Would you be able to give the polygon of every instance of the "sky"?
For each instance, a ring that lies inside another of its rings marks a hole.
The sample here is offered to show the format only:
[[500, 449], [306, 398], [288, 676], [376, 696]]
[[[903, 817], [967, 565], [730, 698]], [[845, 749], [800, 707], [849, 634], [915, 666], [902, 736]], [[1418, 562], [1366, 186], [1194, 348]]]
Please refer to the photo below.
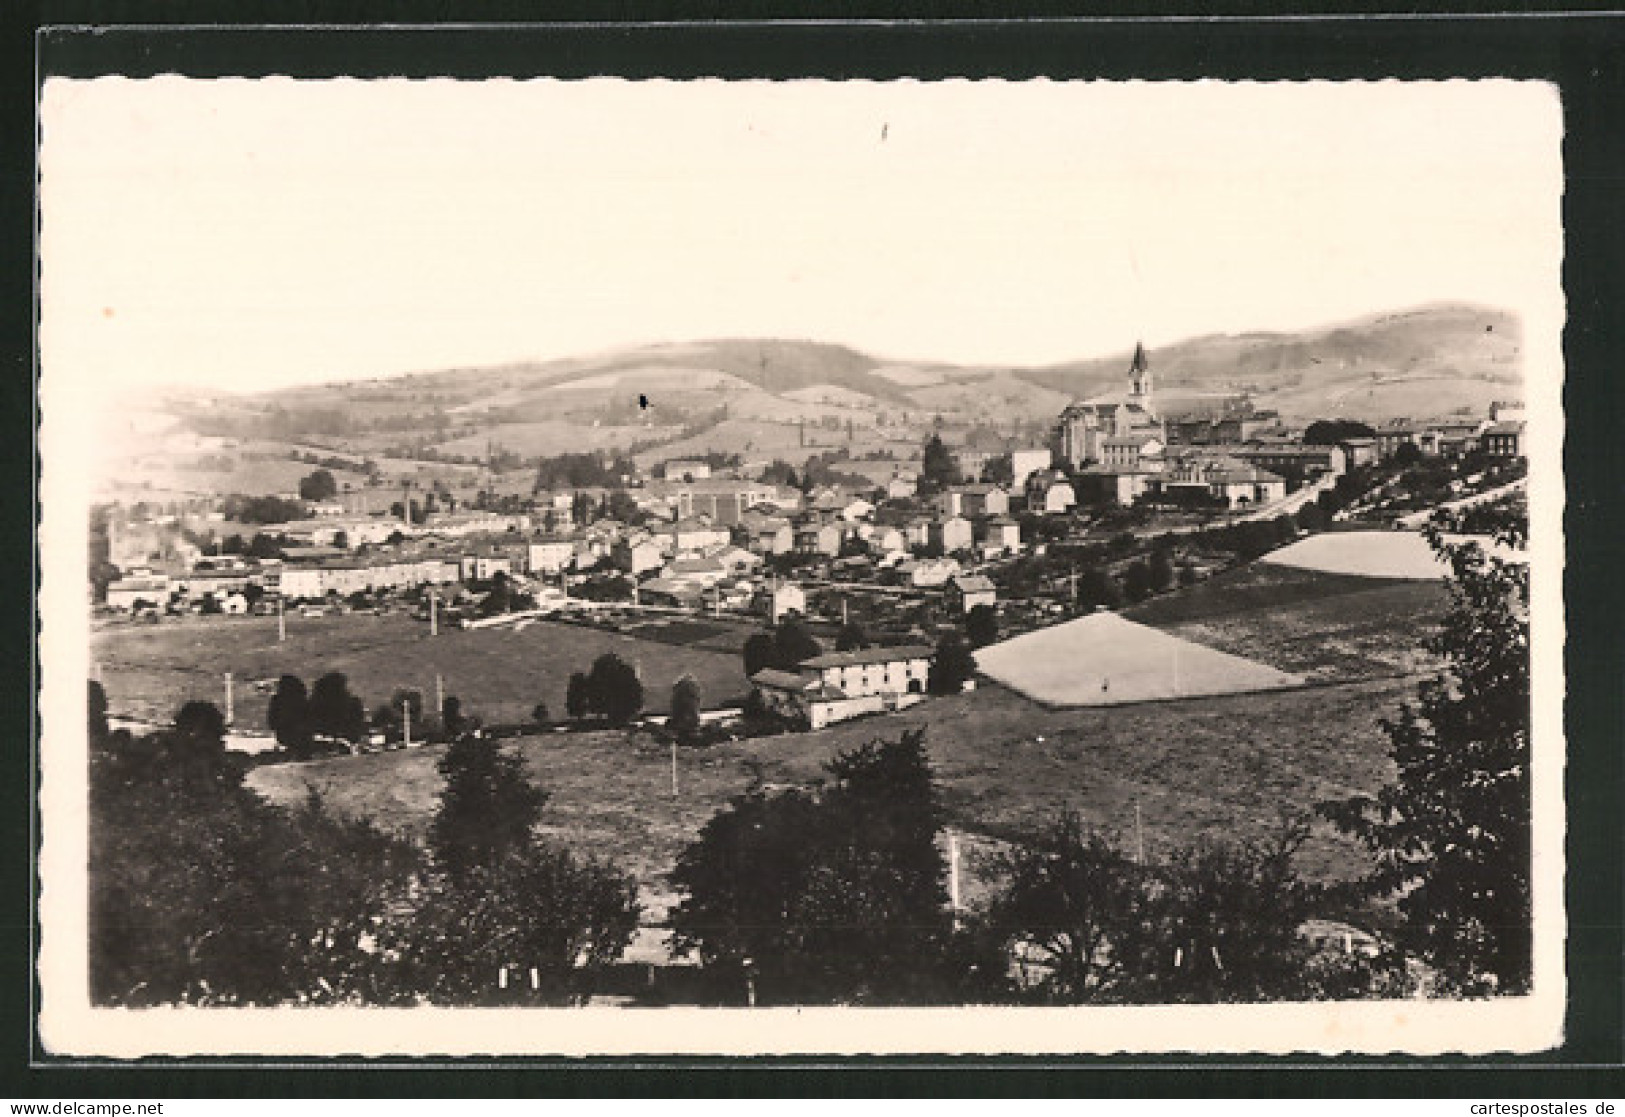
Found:
[[1531, 83], [839, 83], [190, 80], [49, 80], [41, 104], [41, 374], [100, 389], [189, 384], [244, 391], [425, 370], [581, 355], [639, 343], [760, 335], [837, 342], [890, 358], [1034, 366], [1211, 333], [1304, 328], [1433, 301], [1467, 301], [1515, 310], [1560, 290], [1561, 111], [1555, 90]]

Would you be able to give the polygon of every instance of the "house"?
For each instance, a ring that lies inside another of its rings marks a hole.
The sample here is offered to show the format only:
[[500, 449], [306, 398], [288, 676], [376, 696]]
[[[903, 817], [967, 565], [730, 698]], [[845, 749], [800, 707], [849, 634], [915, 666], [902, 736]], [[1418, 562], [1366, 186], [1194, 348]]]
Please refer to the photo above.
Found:
[[628, 536], [616, 541], [611, 550], [612, 560], [617, 568], [635, 577], [647, 571], [658, 569], [664, 564], [666, 556], [660, 543], [652, 536]]
[[1337, 444], [1344, 450], [1346, 463], [1351, 468], [1375, 463], [1378, 459], [1378, 444], [1374, 437], [1357, 436], [1343, 439]]
[[918, 492], [918, 480], [916, 475], [899, 473], [894, 475], [886, 482], [885, 491], [887, 499], [898, 500], [912, 498]]
[[1485, 429], [1480, 438], [1482, 448], [1488, 456], [1500, 458], [1513, 458], [1523, 456], [1525, 451], [1524, 444], [1525, 424], [1521, 421], [1504, 421], [1495, 423]]
[[775, 624], [791, 613], [805, 615], [807, 607], [805, 591], [798, 585], [791, 583], [773, 585], [761, 594], [758, 603], [758, 611], [762, 612]]
[[871, 551], [881, 554], [907, 551], [909, 546], [907, 536], [899, 527], [883, 525], [875, 528], [868, 538]]
[[1479, 449], [1481, 432], [1491, 425], [1480, 420], [1448, 419], [1435, 424], [1439, 437], [1439, 446], [1441, 454], [1451, 457], [1460, 457]]
[[249, 611], [249, 604], [245, 595], [239, 591], [227, 594], [220, 602], [221, 610], [226, 615], [247, 615]]
[[826, 686], [837, 689], [847, 697], [858, 697], [907, 693], [924, 693], [934, 650], [924, 646], [902, 646], [898, 647], [875, 647], [852, 651], [827, 653], [801, 662], [796, 669], [800, 675], [810, 675]]
[[1403, 445], [1413, 445], [1424, 455], [1433, 455], [1439, 453], [1439, 433], [1428, 426], [1414, 423], [1410, 419], [1400, 418], [1388, 421], [1378, 428], [1376, 434], [1379, 457], [1385, 459], [1393, 457]]
[[1090, 465], [1079, 470], [1074, 493], [1081, 492], [1088, 503], [1123, 506], [1132, 505], [1140, 496], [1152, 490], [1154, 483], [1162, 474], [1161, 466], [1155, 470], [1145, 467], [1131, 468], [1122, 466]]
[[1007, 514], [1009, 510], [1009, 493], [999, 485], [988, 483], [977, 483], [954, 486], [945, 491], [940, 498], [941, 511], [947, 516], [961, 515], [970, 517]]
[[953, 577], [944, 588], [944, 600], [951, 612], [962, 615], [968, 613], [978, 605], [994, 606], [996, 602], [996, 588], [991, 580], [983, 575], [961, 575]]
[[708, 461], [679, 459], [667, 461], [664, 468], [665, 477], [669, 480], [687, 481], [691, 482], [710, 478], [712, 470]]
[[1051, 451], [1047, 448], [1026, 448], [1011, 451], [1010, 455], [1012, 472], [1011, 489], [1018, 492], [1024, 490], [1027, 480], [1035, 473], [1051, 466]]
[[935, 559], [910, 560], [898, 564], [895, 568], [896, 573], [906, 580], [912, 588], [936, 588], [945, 585], [949, 580], [960, 572], [960, 563], [956, 560], [951, 558]]
[[668, 563], [662, 572], [663, 579], [683, 584], [706, 587], [722, 580], [728, 574], [728, 569], [716, 558], [700, 556], [677, 557]]
[[126, 576], [110, 583], [107, 588], [106, 603], [110, 608], [123, 612], [133, 611], [142, 603], [158, 608], [168, 601], [170, 594], [169, 579], [164, 574], [138, 576]]
[[839, 511], [840, 518], [850, 523], [855, 523], [866, 519], [873, 515], [875, 509], [872, 503], [861, 498], [852, 498]]
[[1076, 493], [1066, 475], [1057, 469], [1045, 469], [1035, 473], [1028, 479], [1027, 496], [1029, 510], [1045, 514], [1059, 514], [1070, 511], [1077, 503]]
[[795, 549], [797, 553], [809, 555], [816, 554], [834, 556], [839, 554], [843, 538], [842, 529], [835, 524], [811, 522], [798, 527], [795, 532]]
[[663, 529], [656, 535], [667, 555], [679, 555], [700, 551], [712, 546], [725, 545], [731, 542], [731, 532], [725, 527], [713, 524], [701, 518], [678, 519], [671, 527]]
[[782, 717], [804, 720], [809, 729], [820, 729], [833, 722], [868, 711], [860, 709], [848, 712], [856, 703], [836, 688], [831, 688], [812, 676], [765, 667], [749, 678], [766, 708]]
[[749, 527], [748, 548], [759, 555], [779, 555], [789, 553], [795, 548], [795, 534], [788, 521], [773, 518]]
[[1100, 455], [1099, 464], [1109, 470], [1139, 471], [1146, 462], [1160, 461], [1165, 443], [1154, 433], [1142, 430], [1125, 435], [1107, 437], [1099, 440]]
[[502, 551], [492, 550], [464, 554], [461, 559], [461, 575], [464, 580], [481, 581], [489, 581], [499, 573], [511, 577], [516, 571], [516, 564], [512, 555]]
[[984, 555], [1013, 554], [1021, 551], [1020, 523], [1007, 516], [996, 516], [982, 523], [982, 534], [981, 545]]
[[950, 554], [954, 552], [971, 548], [974, 542], [974, 532], [971, 522], [962, 515], [950, 515], [932, 522], [929, 530], [928, 545], [940, 548], [944, 554]]
[[1183, 490], [1202, 490], [1223, 507], [1258, 506], [1285, 498], [1285, 479], [1235, 458], [1192, 455], [1171, 463], [1161, 482], [1162, 488], [1171, 494]]
[[697, 608], [703, 603], [704, 591], [702, 586], [671, 578], [657, 577], [639, 585], [637, 592], [638, 604], [682, 608]]
[[532, 539], [527, 546], [526, 571], [533, 574], [557, 574], [569, 568], [575, 563], [576, 542], [573, 538], [556, 536]]
[[1300, 475], [1306, 478], [1325, 475], [1340, 476], [1347, 472], [1348, 464], [1347, 452], [1339, 445], [1264, 444], [1260, 445], [1224, 448], [1224, 454], [1262, 469], [1274, 472], [1280, 471]]

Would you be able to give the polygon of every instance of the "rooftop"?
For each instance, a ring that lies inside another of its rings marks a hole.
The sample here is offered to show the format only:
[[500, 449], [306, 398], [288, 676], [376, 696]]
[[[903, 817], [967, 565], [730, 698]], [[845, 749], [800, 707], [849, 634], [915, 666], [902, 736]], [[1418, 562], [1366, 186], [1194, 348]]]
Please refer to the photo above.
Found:
[[853, 651], [828, 653], [805, 660], [799, 666], [803, 668], [822, 669], [826, 668], [889, 663], [908, 660], [929, 659], [934, 655], [934, 649], [921, 645], [906, 645], [893, 647], [875, 647]]

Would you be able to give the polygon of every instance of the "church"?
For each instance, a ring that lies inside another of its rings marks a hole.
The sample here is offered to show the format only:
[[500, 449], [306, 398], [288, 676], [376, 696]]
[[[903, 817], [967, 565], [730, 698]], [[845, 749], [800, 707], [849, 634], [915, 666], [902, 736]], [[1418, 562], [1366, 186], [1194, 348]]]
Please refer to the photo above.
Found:
[[1143, 345], [1137, 343], [1129, 371], [1130, 384], [1128, 392], [1113, 392], [1071, 404], [1062, 412], [1053, 433], [1053, 454], [1055, 463], [1077, 469], [1088, 463], [1116, 462], [1131, 448], [1136, 459], [1154, 444], [1157, 453], [1167, 442], [1165, 427], [1157, 411], [1153, 396], [1153, 377]]

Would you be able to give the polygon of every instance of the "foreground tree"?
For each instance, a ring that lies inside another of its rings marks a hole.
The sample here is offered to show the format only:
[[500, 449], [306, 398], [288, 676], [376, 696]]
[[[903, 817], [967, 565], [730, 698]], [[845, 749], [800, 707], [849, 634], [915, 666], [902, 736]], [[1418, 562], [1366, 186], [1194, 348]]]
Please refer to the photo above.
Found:
[[674, 878], [685, 896], [671, 916], [674, 953], [697, 950], [724, 995], [738, 998], [749, 988], [764, 1002], [922, 1003], [955, 999], [943, 855], [935, 842], [943, 816], [919, 730], [893, 742], [875, 743], [841, 755], [828, 766], [832, 784], [767, 794], [758, 788], [737, 798], [708, 822], [695, 842], [680, 856]]
[[1019, 962], [1025, 996], [1045, 1002], [1073, 1004], [1112, 999], [1130, 977], [1123, 943], [1133, 940], [1147, 875], [1104, 836], [1086, 832], [1079, 816], [1069, 811], [1045, 832], [997, 857], [992, 869], [1007, 882], [988, 905], [984, 921]]
[[670, 714], [668, 726], [681, 742], [688, 743], [694, 741], [700, 731], [701, 694], [698, 682], [690, 675], [685, 675], [673, 685], [670, 701]]
[[439, 807], [430, 830], [429, 841], [439, 865], [453, 878], [460, 880], [478, 867], [490, 867], [512, 853], [526, 849], [548, 795], [529, 782], [522, 759], [492, 738], [466, 736], [450, 744], [436, 766], [445, 781]]
[[104, 1005], [329, 1003], [366, 996], [374, 977], [369, 937], [402, 898], [416, 857], [410, 847], [364, 824], [335, 821], [310, 802], [292, 814], [270, 806], [242, 785], [243, 767], [224, 750], [219, 711], [202, 702], [185, 707], [172, 730], [141, 738], [113, 733], [93, 748], [90, 781], [89, 932], [91, 997]]
[[[1427, 962], [1447, 990], [1468, 995], [1527, 992], [1532, 969], [1529, 626], [1528, 564], [1494, 555], [1475, 542], [1446, 542], [1436, 524], [1426, 531], [1432, 547], [1450, 566], [1450, 603], [1441, 629], [1428, 645], [1446, 664], [1443, 674], [1420, 685], [1416, 703], [1403, 706], [1396, 719], [1384, 722], [1397, 779], [1373, 796], [1358, 796], [1321, 805], [1322, 812], [1369, 847], [1377, 862], [1369, 883], [1377, 891], [1396, 896], [1402, 920], [1397, 936], [1400, 947]], [[1497, 542], [1519, 550], [1526, 546], [1526, 527], [1510, 515], [1498, 525]]]

